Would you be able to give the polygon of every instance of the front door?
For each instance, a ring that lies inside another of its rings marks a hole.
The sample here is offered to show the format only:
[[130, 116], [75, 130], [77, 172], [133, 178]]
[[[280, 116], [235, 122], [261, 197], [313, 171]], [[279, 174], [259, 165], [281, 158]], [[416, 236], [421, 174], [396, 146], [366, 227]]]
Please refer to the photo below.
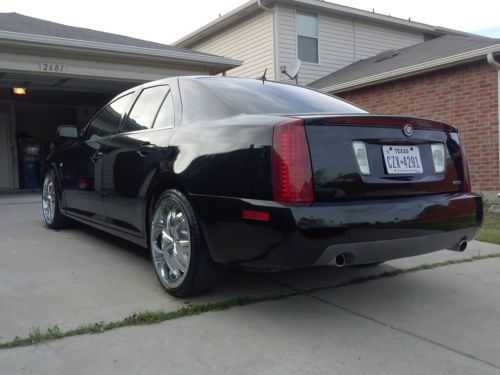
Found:
[[9, 118], [8, 114], [4, 113], [0, 113], [0, 189], [9, 189], [13, 188], [12, 183], [12, 175], [11, 154], [11, 150], [12, 150], [9, 137], [10, 132], [9, 131]]
[[175, 157], [174, 152], [169, 146], [174, 130], [174, 105], [169, 86], [164, 85], [146, 88], [140, 93], [124, 123], [122, 132], [112, 138], [106, 148], [103, 160], [103, 182], [102, 186], [107, 224], [117, 229], [139, 237], [144, 235], [144, 216], [146, 208], [146, 196], [150, 182], [160, 167], [165, 168], [169, 159]]
[[117, 99], [105, 107], [94, 117], [86, 128], [80, 140], [68, 148], [65, 154], [64, 163], [60, 166], [62, 178], [62, 190], [65, 200], [65, 208], [69, 214], [93, 221], [104, 222], [105, 217], [102, 199], [103, 167], [102, 157], [106, 146], [112, 137], [118, 130], [122, 119], [131, 98], [131, 93]]

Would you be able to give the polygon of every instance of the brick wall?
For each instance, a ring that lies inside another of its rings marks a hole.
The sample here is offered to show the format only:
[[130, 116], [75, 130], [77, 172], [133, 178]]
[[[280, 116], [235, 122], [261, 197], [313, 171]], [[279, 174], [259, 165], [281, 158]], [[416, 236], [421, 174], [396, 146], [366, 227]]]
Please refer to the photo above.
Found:
[[449, 123], [457, 127], [465, 144], [468, 157], [473, 189], [477, 191], [500, 191], [498, 115], [498, 84], [497, 71], [488, 65], [486, 61], [481, 61], [441, 70], [382, 84], [338, 94], [337, 95], [363, 107], [371, 112], [387, 114], [405, 114], [431, 118]]

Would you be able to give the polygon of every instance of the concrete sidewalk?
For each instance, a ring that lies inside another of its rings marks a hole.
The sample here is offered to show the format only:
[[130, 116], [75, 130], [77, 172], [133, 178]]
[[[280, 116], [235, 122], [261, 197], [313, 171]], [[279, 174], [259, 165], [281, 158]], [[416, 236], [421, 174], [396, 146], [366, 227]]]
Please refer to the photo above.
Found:
[[448, 266], [355, 285], [344, 286], [315, 294], [298, 296], [279, 301], [260, 303], [227, 311], [208, 313], [193, 317], [179, 319], [155, 325], [124, 328], [98, 335], [87, 335], [64, 339], [41, 345], [0, 351], [0, 372], [11, 374], [25, 373], [36, 374], [80, 374], [95, 373], [118, 374], [128, 373], [141, 374], [165, 373], [174, 374], [410, 374], [500, 374], [500, 299], [498, 293], [500, 282], [500, 259], [489, 259], [465, 264]]

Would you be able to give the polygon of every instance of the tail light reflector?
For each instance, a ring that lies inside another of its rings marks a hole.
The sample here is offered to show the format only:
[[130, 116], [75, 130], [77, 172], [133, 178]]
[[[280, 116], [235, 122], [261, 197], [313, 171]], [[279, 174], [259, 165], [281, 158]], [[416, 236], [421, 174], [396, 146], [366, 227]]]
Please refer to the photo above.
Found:
[[303, 119], [290, 119], [275, 126], [273, 138], [273, 190], [274, 200], [278, 202], [296, 204], [309, 204], [313, 202], [314, 198], [312, 170], [308, 143]]
[[243, 210], [242, 217], [246, 219], [261, 221], [269, 221], [270, 219], [270, 214], [267, 212], [248, 210]]

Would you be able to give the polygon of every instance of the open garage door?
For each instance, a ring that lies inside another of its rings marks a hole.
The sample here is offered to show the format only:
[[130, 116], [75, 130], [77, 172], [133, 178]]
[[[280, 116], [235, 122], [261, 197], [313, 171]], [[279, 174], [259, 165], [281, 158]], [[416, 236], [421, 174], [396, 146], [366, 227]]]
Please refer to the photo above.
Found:
[[[10, 189], [17, 188], [33, 190], [40, 188], [41, 174], [43, 167], [43, 162], [50, 151], [51, 144], [56, 140], [56, 130], [59, 125], [76, 125], [81, 129], [100, 108], [114, 96], [120, 92], [139, 83], [131, 82], [61, 77], [20, 73], [4, 72], [0, 77], [0, 99], [7, 107], [12, 109], [12, 117], [7, 113], [3, 114], [0, 107], [0, 189]], [[16, 94], [13, 88], [22, 88], [21, 94]]]

